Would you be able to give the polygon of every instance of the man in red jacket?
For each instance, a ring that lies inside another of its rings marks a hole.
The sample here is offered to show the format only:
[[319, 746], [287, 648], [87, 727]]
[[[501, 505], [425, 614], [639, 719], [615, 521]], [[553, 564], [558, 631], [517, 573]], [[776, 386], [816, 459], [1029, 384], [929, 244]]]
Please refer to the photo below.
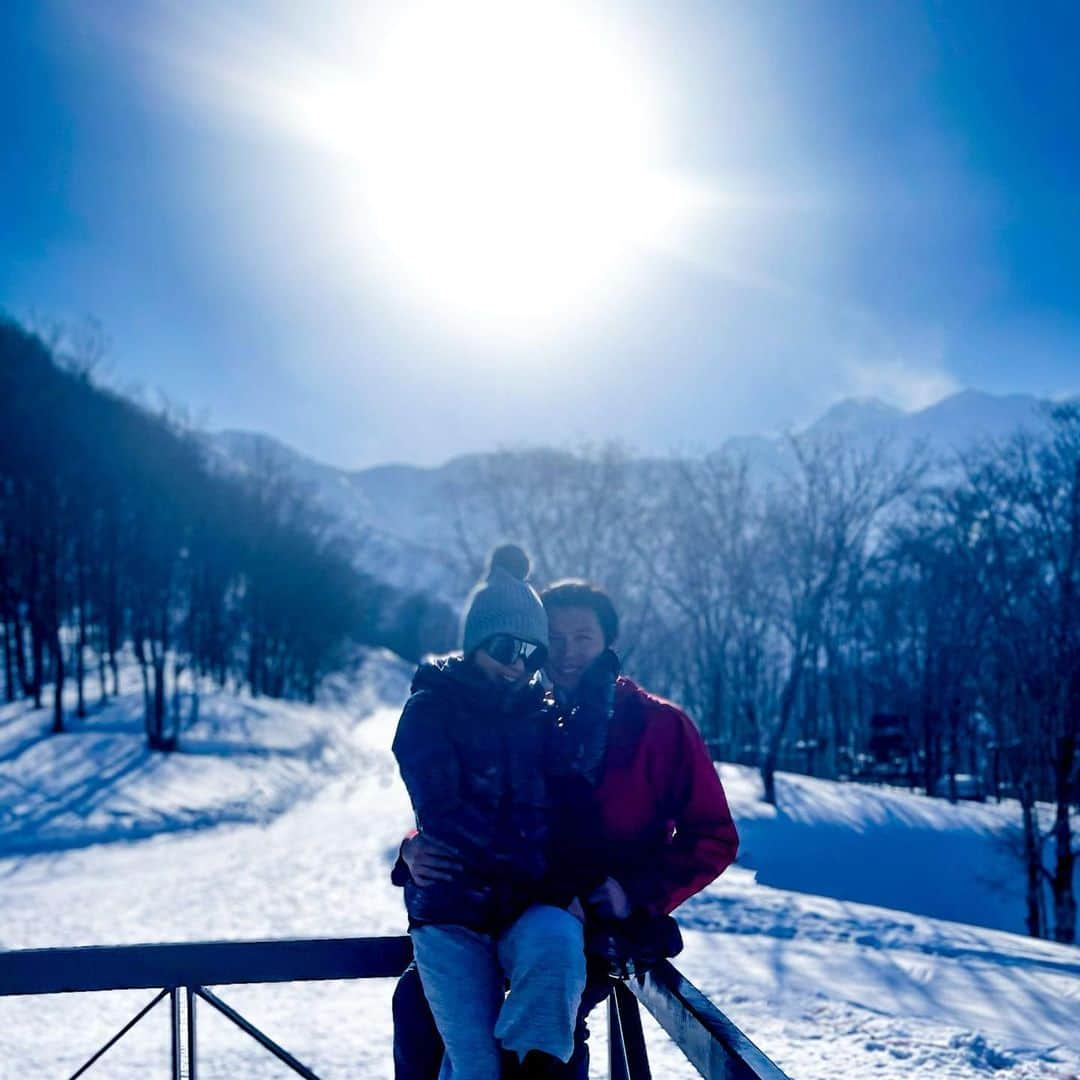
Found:
[[[550, 648], [546, 668], [564, 719], [559, 728], [568, 754], [574, 758], [574, 774], [591, 777], [589, 815], [598, 825], [577, 835], [566, 829], [569, 862], [602, 867], [603, 879], [581, 898], [587, 927], [619, 930], [624, 925], [630, 939], [710, 883], [735, 859], [738, 839], [724, 791], [701, 735], [683, 711], [618, 674], [618, 661], [611, 649], [618, 635], [618, 617], [608, 595], [588, 582], [570, 581], [553, 585], [540, 596], [548, 615]], [[395, 1063], [397, 1080], [435, 1080], [442, 1049], [428, 1037], [419, 981], [406, 974], [395, 994]], [[444, 880], [461, 871], [456, 852], [420, 834], [402, 844], [402, 863], [395, 872], [398, 879], [404, 867], [417, 882]], [[587, 1077], [588, 1068], [586, 1015], [611, 989], [605, 965], [592, 963], [593, 975], [584, 995], [574, 1056], [550, 1076]]]
[[[684, 712], [617, 673], [618, 663], [610, 648], [618, 633], [617, 617], [608, 595], [590, 584], [574, 581], [553, 585], [541, 595], [549, 620], [550, 651], [546, 670], [571, 725], [580, 709], [585, 712], [583, 739], [603, 744], [591, 751], [599, 756], [594, 797], [599, 813], [605, 863], [612, 871], [602, 887], [588, 899], [606, 914], [623, 917], [636, 909], [652, 915], [667, 914], [722, 873], [736, 856], [737, 835], [723, 788], [701, 735]], [[597, 701], [613, 678], [611, 707]]]

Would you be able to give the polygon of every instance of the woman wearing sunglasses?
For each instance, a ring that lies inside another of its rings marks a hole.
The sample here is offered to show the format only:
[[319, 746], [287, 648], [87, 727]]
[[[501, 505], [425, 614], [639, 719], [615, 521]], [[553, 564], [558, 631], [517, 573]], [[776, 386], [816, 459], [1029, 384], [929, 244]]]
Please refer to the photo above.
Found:
[[465, 869], [451, 880], [405, 885], [405, 899], [419, 976], [446, 1049], [440, 1080], [497, 1080], [502, 1050], [510, 1052], [539, 1076], [549, 1062], [569, 1060], [585, 973], [582, 922], [567, 910], [574, 896], [562, 895], [544, 855], [548, 824], [547, 749], [553, 718], [537, 673], [547, 656], [548, 620], [537, 594], [526, 582], [530, 561], [521, 549], [508, 544], [494, 551], [487, 576], [471, 594], [464, 627], [463, 654], [420, 665], [392, 746], [423, 834], [456, 850]]

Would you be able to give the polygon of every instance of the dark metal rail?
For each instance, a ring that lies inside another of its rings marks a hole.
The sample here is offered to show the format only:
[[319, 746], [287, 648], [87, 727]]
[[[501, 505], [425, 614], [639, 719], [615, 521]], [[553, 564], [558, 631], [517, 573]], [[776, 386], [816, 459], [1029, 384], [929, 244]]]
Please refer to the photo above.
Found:
[[[642, 977], [629, 979], [626, 985], [655, 1018], [703, 1077], [715, 1080], [786, 1080], [786, 1075], [722, 1012], [668, 961], [663, 961]], [[625, 987], [617, 986], [616, 993], [629, 995]]]
[[[316, 1080], [316, 1074], [235, 1010], [207, 987], [239, 984], [397, 977], [411, 960], [411, 943], [407, 937], [382, 937], [88, 947], [0, 952], [0, 996], [154, 988], [160, 992], [72, 1075], [72, 1080], [82, 1075], [164, 998], [170, 1001], [173, 1079], [197, 1079], [196, 1000], [201, 1000], [233, 1022], [297, 1074]], [[645, 1005], [702, 1075], [710, 1080], [786, 1080], [785, 1075], [721, 1012], [666, 961], [646, 975], [615, 983], [609, 1002], [609, 1067], [612, 1080], [652, 1080], [637, 1001]]]

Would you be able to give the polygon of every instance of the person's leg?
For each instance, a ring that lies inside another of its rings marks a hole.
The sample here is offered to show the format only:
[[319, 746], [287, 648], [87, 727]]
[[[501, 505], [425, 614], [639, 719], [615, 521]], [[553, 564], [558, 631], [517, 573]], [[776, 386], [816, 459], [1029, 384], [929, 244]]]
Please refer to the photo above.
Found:
[[585, 981], [585, 963], [582, 925], [574, 916], [560, 908], [538, 905], [528, 909], [498, 940], [498, 959], [510, 982], [510, 991], [499, 1013], [494, 1033], [503, 1046], [522, 1057], [531, 1050], [537, 1050], [565, 1062], [572, 1056], [575, 1023]]
[[590, 1057], [588, 1041], [589, 1034], [588, 1017], [598, 1004], [606, 1000], [612, 990], [612, 981], [608, 974], [608, 966], [606, 961], [597, 961], [589, 956], [586, 963], [586, 983], [578, 1013], [577, 1022], [574, 1034], [574, 1050], [570, 1060], [559, 1071], [551, 1074], [561, 1080], [588, 1080]]
[[417, 968], [413, 961], [399, 979], [392, 997], [393, 1029], [393, 1050], [395, 1069], [395, 1080], [437, 1080], [444, 1053], [444, 1047], [426, 998]]
[[442, 1080], [498, 1080], [500, 1072], [500, 1053], [494, 1030], [503, 996], [503, 977], [491, 937], [458, 926], [426, 925], [411, 930], [415, 958], [425, 994], [446, 1049], [446, 1054], [440, 1075]]

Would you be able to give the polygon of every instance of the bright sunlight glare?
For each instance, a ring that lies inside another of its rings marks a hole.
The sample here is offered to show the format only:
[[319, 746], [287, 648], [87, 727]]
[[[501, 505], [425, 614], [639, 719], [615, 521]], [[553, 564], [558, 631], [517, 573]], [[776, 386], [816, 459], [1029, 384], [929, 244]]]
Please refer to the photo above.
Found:
[[[375, 276], [389, 300], [469, 335], [533, 341], [607, 311], [643, 281], [650, 255], [686, 256], [691, 226], [716, 210], [718, 193], [670, 168], [664, 90], [631, 22], [614, 5], [525, 0], [393, 1], [373, 2], [313, 25], [307, 19], [288, 32], [215, 7], [211, 13], [169, 7], [168, 25], [144, 45], [153, 67], [210, 115], [229, 115], [304, 143], [323, 157], [310, 162], [312, 176], [329, 167], [324, 187], [309, 191], [343, 249], [357, 251], [355, 269]], [[264, 191], [268, 216], [283, 212]]]
[[393, 22], [353, 100], [322, 114], [321, 123], [355, 124], [358, 116], [365, 234], [376, 237], [394, 288], [407, 288], [443, 315], [483, 330], [533, 331], [600, 308], [627, 284], [642, 253], [666, 241], [692, 203], [680, 184], [657, 167], [659, 118], [654, 114], [647, 72], [612, 26], [556, 4], [481, 3], [412, 7]]

